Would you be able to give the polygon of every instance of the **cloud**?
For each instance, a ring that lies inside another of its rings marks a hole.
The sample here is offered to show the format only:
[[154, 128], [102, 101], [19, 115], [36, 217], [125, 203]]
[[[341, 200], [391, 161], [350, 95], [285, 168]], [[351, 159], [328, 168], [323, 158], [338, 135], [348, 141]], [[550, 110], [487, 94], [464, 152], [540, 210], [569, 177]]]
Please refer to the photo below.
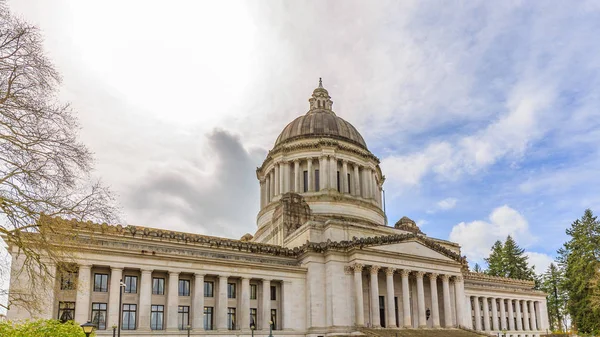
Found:
[[457, 200], [456, 198], [447, 198], [438, 202], [437, 205], [440, 209], [444, 210], [448, 210], [452, 209], [456, 206]]
[[535, 266], [535, 273], [540, 274], [545, 273], [551, 263], [554, 263], [554, 258], [548, 255], [543, 253], [533, 252], [525, 252], [525, 254], [528, 258], [529, 264], [531, 266]]
[[511, 235], [521, 247], [527, 247], [537, 240], [531, 233], [527, 220], [516, 210], [506, 205], [493, 209], [487, 221], [483, 220], [478, 220], [467, 223], [462, 222], [454, 226], [451, 231], [449, 236], [449, 240], [460, 244], [462, 254], [467, 256], [470, 261], [481, 261], [489, 255], [490, 249], [496, 240], [504, 241], [508, 235]]

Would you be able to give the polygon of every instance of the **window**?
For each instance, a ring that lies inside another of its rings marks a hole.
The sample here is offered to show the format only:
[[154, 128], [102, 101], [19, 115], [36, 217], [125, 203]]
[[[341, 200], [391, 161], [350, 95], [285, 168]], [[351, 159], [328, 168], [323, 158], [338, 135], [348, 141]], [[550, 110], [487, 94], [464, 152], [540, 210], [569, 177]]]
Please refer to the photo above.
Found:
[[127, 293], [137, 293], [137, 276], [125, 276], [125, 288], [124, 292]]
[[204, 329], [207, 330], [213, 330], [213, 307], [204, 307]]
[[319, 191], [320, 189], [320, 176], [319, 171], [317, 168], [315, 171], [315, 191]]
[[277, 330], [277, 310], [275, 309], [271, 309], [271, 316], [272, 328], [273, 330]]
[[179, 280], [179, 296], [190, 296], [190, 280]]
[[340, 176], [340, 172], [338, 171], [337, 171], [337, 177], [336, 175], [337, 183], [337, 188], [338, 192], [341, 192]]
[[153, 278], [153, 287], [152, 294], [155, 295], [164, 295], [164, 289], [165, 279], [163, 278]]
[[270, 286], [270, 297], [272, 301], [276, 300], [276, 287], [274, 286]]
[[75, 302], [59, 302], [59, 306], [58, 319], [63, 323], [74, 319], [75, 306]]
[[308, 192], [308, 171], [303, 171], [303, 190], [304, 192]]
[[105, 330], [106, 328], [107, 307], [107, 303], [92, 303], [92, 323], [97, 326], [95, 327], [99, 330]]
[[107, 292], [108, 290], [108, 274], [94, 274], [94, 292]]
[[136, 315], [137, 305], [135, 304], [123, 304], [123, 309], [122, 314], [123, 312], [122, 323], [122, 330], [135, 330], [136, 326]]
[[257, 298], [257, 285], [255, 284], [250, 284], [250, 299], [252, 300], [256, 300]]
[[205, 281], [204, 284], [204, 297], [214, 297], [214, 282]]
[[348, 172], [347, 177], [347, 183], [348, 189], [347, 189], [349, 194], [353, 193], [352, 192], [351, 185], [351, 176]]
[[190, 307], [188, 306], [179, 306], [178, 309], [178, 326], [179, 330], [185, 330], [189, 324], [189, 317]]
[[257, 308], [250, 308], [250, 322], [251, 324], [254, 323], [256, 328], [257, 320]]
[[151, 308], [151, 319], [150, 326], [151, 330], [162, 330], [164, 329], [163, 325], [164, 319], [164, 306], [162, 305], [152, 305]]
[[236, 329], [235, 325], [236, 315], [236, 308], [229, 307], [227, 313], [227, 322], [228, 330], [234, 330]]
[[231, 299], [237, 298], [236, 297], [236, 284], [234, 283], [228, 283], [227, 288], [227, 297]]
[[61, 279], [60, 288], [62, 290], [73, 290], [75, 289], [75, 285], [76, 273], [72, 272], [66, 272], [61, 275]]

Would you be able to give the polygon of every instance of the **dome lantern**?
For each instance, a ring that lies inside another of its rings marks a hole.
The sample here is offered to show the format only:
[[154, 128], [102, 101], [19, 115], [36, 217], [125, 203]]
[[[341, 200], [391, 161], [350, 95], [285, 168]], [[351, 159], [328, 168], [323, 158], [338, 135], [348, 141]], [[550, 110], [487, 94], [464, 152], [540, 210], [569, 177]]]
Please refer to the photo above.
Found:
[[310, 105], [310, 109], [309, 113], [319, 110], [324, 110], [333, 114], [332, 108], [333, 102], [330, 97], [327, 90], [323, 87], [322, 82], [322, 78], [319, 78], [319, 84], [317, 88], [313, 92], [312, 96], [309, 100]]

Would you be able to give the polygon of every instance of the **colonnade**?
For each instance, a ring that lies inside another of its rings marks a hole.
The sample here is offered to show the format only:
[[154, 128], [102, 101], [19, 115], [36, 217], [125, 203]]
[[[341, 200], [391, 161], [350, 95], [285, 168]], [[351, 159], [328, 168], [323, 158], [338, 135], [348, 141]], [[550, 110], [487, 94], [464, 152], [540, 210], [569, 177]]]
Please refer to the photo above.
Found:
[[[380, 318], [378, 277], [380, 271], [384, 271], [386, 276], [385, 317], [386, 327], [397, 327], [396, 322], [397, 313], [394, 301], [395, 293], [394, 276], [398, 271], [401, 276], [402, 309], [403, 318], [398, 317], [398, 327], [412, 328], [411, 305], [409, 278], [412, 275], [416, 281], [417, 295], [417, 317], [418, 327], [427, 327], [427, 319], [432, 319], [433, 328], [441, 327], [440, 322], [438, 291], [438, 277], [442, 280], [443, 295], [441, 300], [443, 304], [443, 327], [464, 326], [463, 314], [464, 280], [461, 275], [455, 275], [439, 274], [435, 272], [414, 271], [407, 269], [400, 269], [372, 265], [367, 267], [370, 278], [369, 298], [370, 305], [369, 312], [371, 316], [369, 321], [372, 327], [380, 327]], [[365, 326], [363, 289], [363, 282], [362, 273], [365, 266], [361, 264], [355, 264], [350, 267], [354, 270], [355, 302], [355, 325], [360, 326]], [[430, 283], [431, 301], [431, 309], [428, 317], [425, 300], [424, 279], [426, 275]], [[451, 280], [455, 297], [453, 302], [450, 294]], [[452, 311], [455, 311], [456, 324], [453, 320]]]
[[471, 307], [469, 311], [471, 315], [472, 322], [474, 330], [483, 331], [543, 331], [545, 328], [543, 324], [544, 320], [543, 314], [545, 310], [543, 301], [505, 298], [480, 296], [470, 296], [467, 302]]
[[[253, 284], [262, 286], [262, 297], [257, 299], [259, 292], [255, 288], [253, 292], [255, 298], [251, 298], [251, 278], [228, 275], [210, 274], [213, 286], [210, 296], [205, 296], [205, 274], [201, 273], [190, 274], [185, 279], [190, 281], [189, 295], [192, 301], [184, 302], [191, 307], [188, 318], [189, 324], [194, 331], [204, 331], [205, 301], [210, 297], [212, 312], [211, 326], [213, 330], [232, 330], [228, 325], [227, 318], [231, 313], [231, 309], [237, 309], [237, 318], [234, 330], [249, 330], [251, 316], [251, 300], [256, 300], [254, 317], [257, 330], [269, 330], [273, 316], [272, 305], [273, 300], [271, 290], [272, 280], [264, 278], [252, 278]], [[136, 292], [138, 294], [135, 330], [150, 330], [151, 314], [151, 306], [158, 304], [151, 302], [156, 294], [153, 290], [153, 270], [141, 269], [139, 273], [140, 277]], [[75, 321], [80, 323], [91, 320], [91, 306], [93, 278], [92, 265], [79, 265], [77, 292], [75, 303]], [[166, 296], [163, 330], [176, 330], [182, 328], [178, 324], [178, 310], [181, 303], [179, 289], [180, 271], [168, 271], [168, 278], [164, 279], [164, 292]], [[119, 298], [120, 282], [124, 277], [123, 268], [110, 267], [110, 283], [108, 289], [107, 318], [106, 327], [117, 325], [119, 318]], [[241, 283], [241, 296], [233, 306], [228, 295], [228, 282], [237, 284]], [[280, 328], [291, 325], [290, 317], [282, 313], [280, 323], [275, 324]], [[290, 286], [284, 282], [277, 281], [284, 297]], [[283, 312], [283, 300], [281, 304]]]
[[[333, 189], [343, 193], [367, 199], [374, 199], [380, 207], [382, 203], [382, 185], [374, 168], [343, 159], [339, 159], [333, 155], [325, 155], [318, 157], [292, 160], [288, 161], [282, 160], [275, 162], [271, 169], [260, 178], [261, 208], [263, 208], [277, 196], [289, 192], [301, 193], [308, 192], [314, 192], [327, 189]], [[308, 172], [305, 177], [304, 171]], [[339, 187], [338, 184], [338, 173], [339, 175]]]

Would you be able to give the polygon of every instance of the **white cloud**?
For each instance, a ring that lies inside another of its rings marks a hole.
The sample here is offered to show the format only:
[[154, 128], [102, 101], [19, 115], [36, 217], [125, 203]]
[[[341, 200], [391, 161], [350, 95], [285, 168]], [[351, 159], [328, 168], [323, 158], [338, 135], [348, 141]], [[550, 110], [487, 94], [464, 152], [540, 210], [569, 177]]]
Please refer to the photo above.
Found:
[[545, 272], [548, 268], [550, 264], [554, 262], [554, 259], [550, 256], [546, 254], [542, 253], [534, 252], [525, 252], [525, 255], [528, 256], [529, 266], [535, 266], [535, 271], [537, 274], [541, 274]]
[[440, 209], [445, 210], [453, 209], [456, 205], [457, 203], [457, 199], [455, 198], [447, 198], [438, 202], [437, 205]]
[[467, 223], [461, 222], [453, 227], [449, 236], [449, 240], [461, 244], [462, 254], [467, 256], [470, 261], [481, 261], [489, 255], [490, 249], [494, 242], [498, 240], [504, 241], [508, 235], [512, 236], [520, 246], [527, 247], [536, 240], [530, 232], [527, 220], [516, 210], [506, 205], [493, 209], [487, 221], [483, 220], [478, 220]]

